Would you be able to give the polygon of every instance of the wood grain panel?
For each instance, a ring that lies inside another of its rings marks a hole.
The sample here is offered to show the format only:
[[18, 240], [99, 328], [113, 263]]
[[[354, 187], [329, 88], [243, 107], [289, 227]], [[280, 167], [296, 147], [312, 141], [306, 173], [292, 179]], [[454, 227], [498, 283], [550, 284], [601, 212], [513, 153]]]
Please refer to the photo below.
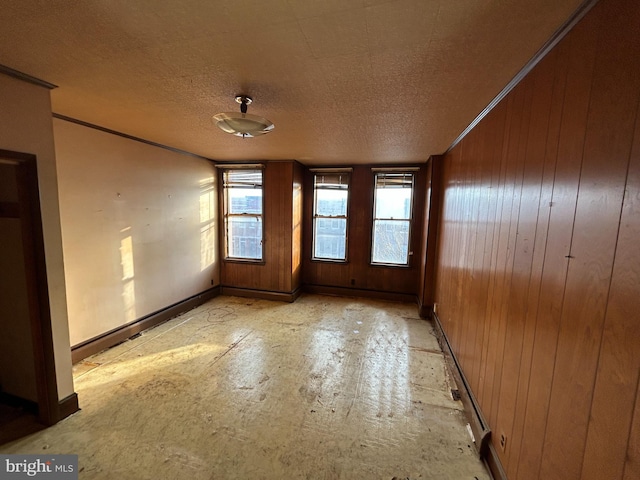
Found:
[[[477, 264], [481, 261], [482, 256], [481, 247], [481, 231], [480, 220], [483, 207], [481, 197], [483, 170], [482, 160], [484, 151], [485, 135], [475, 135], [471, 143], [472, 149], [470, 153], [473, 161], [467, 163], [469, 183], [465, 188], [469, 204], [466, 210], [468, 217], [465, 222], [467, 238], [465, 242], [468, 246], [466, 253], [466, 259], [465, 278], [463, 279], [464, 291], [463, 296], [469, 300], [464, 303], [463, 316], [467, 321], [467, 325], [463, 328], [465, 333], [461, 350], [465, 352], [466, 362], [472, 370], [475, 366], [475, 353], [476, 347], [475, 340], [480, 324], [476, 311], [478, 307], [480, 291], [478, 287], [477, 278], [479, 271]], [[474, 389], [478, 387], [477, 378], [471, 375], [469, 381]]]
[[[517, 371], [517, 365], [513, 360], [514, 352], [520, 352], [521, 343], [522, 292], [525, 288], [526, 277], [518, 270], [526, 270], [527, 256], [526, 246], [530, 240], [531, 232], [525, 231], [522, 226], [527, 220], [520, 216], [527, 170], [526, 156], [533, 101], [533, 82], [531, 74], [522, 83], [518, 93], [524, 97], [519, 116], [519, 128], [512, 131], [511, 141], [516, 169], [516, 174], [513, 180], [511, 208], [507, 221], [509, 228], [508, 262], [506, 268], [508, 298], [502, 303], [500, 313], [504, 318], [504, 333], [500, 336], [503, 343], [495, 380], [497, 389], [492, 399], [492, 415], [496, 418], [497, 434], [505, 434], [509, 438], [514, 410], [512, 398]], [[521, 239], [525, 240], [524, 253], [520, 248]], [[498, 436], [494, 436], [492, 440], [497, 447]], [[499, 448], [498, 453], [501, 457], [506, 454]], [[523, 232], [518, 231], [523, 228]]]
[[[637, 106], [640, 93], [640, 78], [637, 74], [640, 69], [640, 36], [620, 38], [619, 32], [606, 31], [608, 38], [603, 46], [615, 44], [617, 48], [607, 59], [607, 68], [614, 68], [614, 64], [624, 63], [625, 80], [623, 89], [616, 85], [604, 89], [619, 99], [620, 103], [614, 112], [623, 119], [628, 115], [627, 122], [636, 122], [634, 140], [624, 192], [623, 207], [616, 246], [614, 268], [612, 274], [603, 335], [598, 362], [597, 374], [590, 414], [587, 440], [582, 470], [582, 479], [622, 478], [629, 438], [625, 433], [629, 431], [633, 416], [633, 410], [640, 371], [640, 323], [638, 317], [640, 310], [640, 267], [637, 260], [640, 240], [640, 125], [637, 108], [632, 110], [634, 99]], [[621, 24], [640, 25], [640, 8], [635, 7], [634, 15], [617, 16], [615, 21]], [[626, 152], [621, 148], [611, 152], [620, 155], [622, 161]], [[624, 130], [620, 132], [620, 145], [625, 144]]]
[[450, 286], [444, 291], [442, 300], [437, 300], [439, 305], [438, 314], [449, 330], [451, 343], [459, 352], [459, 344], [458, 333], [460, 329], [459, 325], [463, 320], [458, 311], [463, 303], [460, 293], [458, 273], [460, 258], [456, 255], [458, 246], [462, 244], [460, 237], [462, 230], [461, 226], [462, 220], [459, 215], [460, 210], [459, 203], [461, 199], [459, 192], [459, 185], [454, 180], [461, 177], [459, 170], [462, 163], [460, 159], [464, 145], [460, 145], [460, 148], [448, 155], [443, 174], [445, 189], [441, 223], [447, 226], [441, 230], [439, 244], [440, 256], [447, 260], [443, 262], [444, 274], [441, 284]]
[[[513, 110], [508, 128], [508, 140], [505, 140], [506, 149], [507, 173], [505, 180], [504, 201], [502, 210], [500, 242], [498, 246], [498, 251], [500, 278], [498, 301], [494, 303], [493, 315], [497, 315], [499, 322], [495, 362], [493, 366], [494, 375], [491, 380], [494, 389], [491, 399], [489, 416], [497, 425], [500, 394], [500, 388], [503, 376], [505, 343], [509, 319], [508, 315], [510, 300], [509, 296], [513, 279], [513, 267], [515, 246], [517, 238], [517, 218], [521, 195], [522, 181], [524, 170], [524, 147], [526, 143], [531, 106], [531, 85], [527, 78], [514, 93], [513, 101], [510, 105]], [[503, 452], [498, 450], [499, 455]]]
[[[640, 93], [640, 23], [639, 6], [631, 0], [603, 0], [454, 148], [443, 157], [442, 205], [438, 234], [434, 292], [438, 316], [492, 431], [492, 443], [510, 479], [637, 478], [639, 453], [638, 386], [640, 375], [638, 304], [640, 251], [637, 247], [640, 232], [637, 154]], [[503, 452], [499, 440], [502, 433], [507, 439]], [[492, 195], [485, 198], [487, 184]]]
[[630, 430], [628, 447], [626, 453], [626, 457], [623, 480], [635, 480], [640, 477], [640, 382], [638, 382], [632, 423]]
[[559, 91], [558, 96], [562, 103], [562, 115], [557, 147], [557, 157], [549, 217], [549, 224], [538, 306], [524, 427], [525, 434], [522, 441], [517, 478], [537, 479], [541, 461], [557, 343], [568, 261], [565, 256], [569, 254], [577, 196], [588, 110], [597, 39], [591, 32], [597, 30], [600, 20], [598, 16], [588, 15], [556, 49], [559, 58], [556, 75]]
[[434, 263], [435, 257], [435, 249], [433, 246], [433, 241], [429, 242], [429, 231], [437, 232], [437, 220], [434, 214], [437, 210], [434, 206], [433, 195], [433, 171], [434, 155], [428, 160], [425, 170], [425, 192], [422, 237], [423, 240], [420, 246], [419, 257], [420, 263], [418, 285], [418, 303], [420, 316], [429, 317], [433, 307], [433, 283], [435, 279]]
[[[596, 371], [598, 365], [604, 318], [606, 311], [626, 177], [634, 129], [639, 93], [637, 51], [631, 47], [636, 41], [625, 36], [638, 24], [638, 16], [630, 14], [635, 7], [627, 0], [618, 3], [630, 8], [594, 8], [603, 15], [593, 80], [574, 228], [566, 290], [554, 374], [541, 476], [553, 474], [566, 478], [580, 478]], [[572, 385], [571, 395], [566, 394], [567, 385]]]
[[533, 270], [534, 248], [537, 236], [538, 208], [540, 204], [546, 145], [553, 87], [553, 62], [543, 60], [527, 79], [531, 82], [530, 117], [526, 132], [522, 139], [524, 143], [524, 168], [516, 227], [516, 237], [505, 346], [503, 376], [501, 383], [497, 432], [507, 435], [506, 456], [509, 460], [504, 465], [508, 472], [515, 468], [515, 462], [511, 461], [511, 448], [518, 453], [523, 431], [515, 431], [516, 401], [520, 384], [522, 362], [528, 363], [531, 353], [532, 342], [525, 343], [525, 331], [527, 327], [527, 313], [530, 309], [528, 302]]
[[304, 185], [305, 190], [304, 203], [303, 282], [308, 285], [347, 288], [345, 289], [380, 291], [418, 295], [420, 282], [420, 272], [424, 265], [424, 260], [418, 257], [421, 250], [426, 190], [426, 165], [421, 165], [420, 170], [416, 172], [413, 211], [413, 222], [411, 228], [410, 251], [414, 252], [410, 259], [410, 267], [387, 267], [370, 265], [373, 203], [373, 187], [374, 177], [370, 166], [357, 166], [353, 168], [349, 193], [347, 262], [329, 262], [312, 260], [313, 200], [313, 172], [306, 170]]
[[[547, 138], [539, 138], [530, 142], [537, 148], [544, 145], [544, 151], [536, 151], [533, 158], [544, 158], [543, 173], [539, 197], [530, 201], [537, 202], [536, 229], [532, 255], [532, 266], [526, 306], [526, 314], [523, 337], [523, 353], [520, 359], [515, 415], [507, 448], [509, 459], [509, 473], [511, 477], [516, 477], [520, 464], [520, 451], [524, 438], [524, 425], [530, 384], [532, 359], [536, 333], [538, 308], [543, 280], [543, 272], [549, 231], [550, 213], [558, 150], [558, 141], [562, 116], [562, 106], [566, 76], [566, 57], [561, 54], [561, 49], [556, 49], [540, 62], [540, 68], [534, 92], [550, 92], [548, 110], [544, 113], [549, 117], [546, 132], [544, 128], [532, 130], [532, 135], [543, 135]], [[544, 118], [538, 118], [535, 123], [544, 122]], [[538, 110], [537, 115], [543, 113]], [[534, 97], [534, 105], [537, 103]]]
[[502, 120], [496, 124], [496, 131], [494, 135], [494, 144], [493, 169], [497, 173], [491, 195], [494, 200], [492, 211], [493, 219], [491, 252], [488, 265], [488, 276], [487, 297], [484, 315], [486, 327], [486, 333], [483, 337], [481, 367], [479, 374], [481, 381], [481, 388], [478, 394], [478, 399], [485, 413], [489, 413], [493, 388], [492, 380], [494, 372], [496, 359], [496, 349], [499, 327], [499, 316], [490, 314], [495, 302], [495, 296], [501, 291], [497, 287], [499, 278], [497, 266], [499, 261], [498, 252], [501, 238], [502, 220], [502, 211], [504, 200], [504, 191], [507, 168], [506, 142], [508, 138], [507, 133], [512, 112], [508, 100], [500, 103], [491, 113], [490, 117], [498, 118]]
[[292, 262], [291, 291], [297, 290], [302, 285], [302, 251], [303, 211], [303, 180], [303, 168], [301, 164], [295, 162], [293, 166], [292, 207]]
[[487, 361], [487, 345], [492, 332], [491, 319], [485, 314], [490, 303], [489, 296], [495, 252], [494, 246], [497, 241], [497, 229], [496, 214], [499, 197], [497, 193], [500, 185], [502, 165], [501, 158], [503, 135], [505, 124], [505, 109], [500, 107], [495, 109], [492, 115], [487, 118], [487, 124], [489, 143], [487, 147], [486, 168], [491, 170], [491, 177], [485, 193], [487, 205], [486, 236], [484, 247], [482, 269], [479, 289], [481, 290], [479, 310], [478, 315], [483, 324], [482, 337], [476, 337], [479, 347], [480, 361], [474, 362], [478, 370], [471, 373], [478, 378], [478, 389], [476, 393], [478, 398], [484, 398], [485, 376]]
[[475, 132], [469, 138], [462, 147], [461, 154], [458, 158], [457, 178], [465, 179], [459, 184], [457, 192], [459, 198], [456, 215], [457, 240], [454, 245], [458, 250], [457, 268], [455, 272], [455, 277], [457, 286], [455, 300], [457, 304], [454, 314], [458, 320], [454, 343], [460, 352], [459, 363], [468, 365], [469, 361], [464, 342], [466, 338], [469, 318], [465, 313], [468, 303], [467, 292], [469, 269], [468, 260], [469, 238], [471, 233], [467, 225], [469, 218], [469, 206], [471, 201], [468, 188], [471, 183], [470, 175], [471, 163], [464, 160], [468, 157], [473, 159], [473, 152]]
[[[268, 162], [264, 168], [263, 185], [264, 204], [263, 221], [263, 263], [228, 261], [223, 261], [221, 268], [221, 280], [222, 286], [288, 293], [292, 292], [293, 278], [293, 187], [294, 181], [293, 176], [294, 162]], [[220, 204], [224, 203], [221, 197]], [[224, 238], [223, 232], [220, 238]]]

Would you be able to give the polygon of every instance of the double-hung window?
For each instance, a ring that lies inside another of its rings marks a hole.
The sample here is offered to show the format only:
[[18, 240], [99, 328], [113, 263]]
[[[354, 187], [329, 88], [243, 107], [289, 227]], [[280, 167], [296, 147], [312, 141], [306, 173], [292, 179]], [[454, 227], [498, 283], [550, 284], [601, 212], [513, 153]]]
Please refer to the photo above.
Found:
[[372, 255], [371, 260], [372, 264], [405, 266], [409, 264], [410, 229], [411, 225], [414, 182], [414, 171], [398, 171], [393, 169], [389, 171], [374, 171], [375, 185], [374, 192], [374, 210], [372, 244]]
[[263, 172], [261, 168], [240, 168], [238, 169], [225, 169], [223, 175], [224, 207], [224, 219], [226, 250], [226, 259], [250, 260], [261, 261], [263, 257], [262, 245], [263, 241]]
[[320, 260], [346, 261], [347, 243], [347, 219], [350, 170], [329, 171], [313, 170], [314, 174], [314, 198], [313, 221], [313, 259]]

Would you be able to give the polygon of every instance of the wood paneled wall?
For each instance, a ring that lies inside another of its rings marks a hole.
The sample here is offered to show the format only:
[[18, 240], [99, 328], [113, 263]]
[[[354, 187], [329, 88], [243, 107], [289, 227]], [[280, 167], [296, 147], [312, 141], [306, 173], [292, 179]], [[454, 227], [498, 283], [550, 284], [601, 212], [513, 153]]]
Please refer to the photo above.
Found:
[[[221, 277], [222, 286], [282, 293], [293, 293], [300, 285], [300, 267], [301, 235], [299, 214], [302, 210], [302, 166], [295, 161], [274, 161], [265, 163], [263, 182], [264, 207], [263, 218], [263, 263], [254, 263], [227, 261], [222, 260]], [[224, 241], [224, 233], [221, 229], [220, 236], [222, 244]], [[224, 202], [221, 197], [220, 204]]]
[[[439, 230], [435, 298], [438, 316], [492, 431], [492, 442], [510, 479], [640, 479], [640, 112], [640, 4], [635, 0], [602, 0], [443, 160], [443, 204]], [[500, 435], [507, 437], [504, 450], [500, 449]]]
[[292, 203], [292, 248], [291, 252], [292, 256], [291, 260], [292, 290], [296, 290], [302, 285], [302, 257], [303, 225], [303, 203], [304, 193], [303, 189], [304, 175], [304, 170], [301, 164], [295, 162], [293, 166]]
[[425, 202], [423, 215], [422, 248], [420, 255], [422, 262], [420, 270], [418, 289], [418, 304], [420, 315], [427, 318], [433, 309], [436, 272], [436, 259], [439, 217], [441, 209], [442, 165], [442, 155], [434, 155], [429, 160], [425, 168]]
[[416, 174], [413, 207], [413, 221], [411, 233], [411, 250], [414, 254], [411, 259], [409, 267], [394, 267], [374, 266], [370, 264], [371, 252], [374, 176], [370, 166], [355, 166], [352, 171], [349, 191], [347, 263], [316, 261], [311, 260], [313, 217], [313, 173], [307, 170], [305, 176], [303, 263], [303, 282], [308, 285], [405, 294], [416, 295], [419, 289], [420, 270], [422, 266], [420, 258], [423, 226], [426, 174], [427, 168], [423, 165]]

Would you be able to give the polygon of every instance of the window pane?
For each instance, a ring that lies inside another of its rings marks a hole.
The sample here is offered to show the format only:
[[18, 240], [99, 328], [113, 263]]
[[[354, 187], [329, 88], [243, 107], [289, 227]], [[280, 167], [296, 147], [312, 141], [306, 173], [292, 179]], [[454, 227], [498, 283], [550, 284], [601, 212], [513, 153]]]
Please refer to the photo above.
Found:
[[316, 218], [315, 224], [314, 258], [321, 258], [343, 260], [347, 257], [345, 255], [346, 237], [346, 219], [336, 219]]
[[237, 258], [258, 259], [262, 259], [262, 219], [259, 217], [228, 217], [228, 233], [229, 237], [228, 252], [229, 257]]
[[315, 186], [317, 188], [319, 187], [337, 189], [347, 189], [348, 187], [350, 174], [345, 172], [327, 172], [325, 173], [317, 174], [314, 176]]
[[347, 206], [348, 190], [338, 190], [316, 189], [316, 215], [327, 216], [346, 216], [347, 210]]
[[375, 193], [376, 197], [375, 206], [375, 218], [410, 219], [411, 213], [411, 208], [412, 188], [383, 188], [377, 187]]
[[372, 261], [376, 263], [406, 265], [408, 261], [409, 229], [409, 221], [378, 220], [374, 222], [373, 249]]
[[262, 186], [262, 170], [239, 169], [241, 170], [225, 170], [225, 187], [228, 186], [236, 187], [243, 186], [247, 187]]
[[228, 202], [228, 213], [235, 214], [243, 213], [258, 214], [262, 214], [262, 190], [258, 188], [257, 189], [237, 188], [227, 188]]
[[399, 188], [411, 188], [413, 180], [413, 174], [409, 172], [386, 172], [376, 174], [376, 187]]

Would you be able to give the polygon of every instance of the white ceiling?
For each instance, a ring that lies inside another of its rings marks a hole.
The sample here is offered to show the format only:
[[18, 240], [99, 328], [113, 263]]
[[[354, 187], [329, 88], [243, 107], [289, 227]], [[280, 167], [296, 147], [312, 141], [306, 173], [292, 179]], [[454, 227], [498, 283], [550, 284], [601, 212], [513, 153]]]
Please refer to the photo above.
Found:
[[[432, 154], [442, 153], [526, 63], [562, 23], [580, 6], [579, 0], [49, 0], [1, 0], [0, 63], [59, 86], [52, 93], [53, 112], [217, 160], [261, 160], [296, 159], [307, 164], [406, 163], [424, 161]], [[241, 92], [255, 98], [248, 112], [273, 120], [277, 128], [266, 136], [246, 140], [222, 133], [210, 121], [214, 113], [239, 110], [232, 97]]]

